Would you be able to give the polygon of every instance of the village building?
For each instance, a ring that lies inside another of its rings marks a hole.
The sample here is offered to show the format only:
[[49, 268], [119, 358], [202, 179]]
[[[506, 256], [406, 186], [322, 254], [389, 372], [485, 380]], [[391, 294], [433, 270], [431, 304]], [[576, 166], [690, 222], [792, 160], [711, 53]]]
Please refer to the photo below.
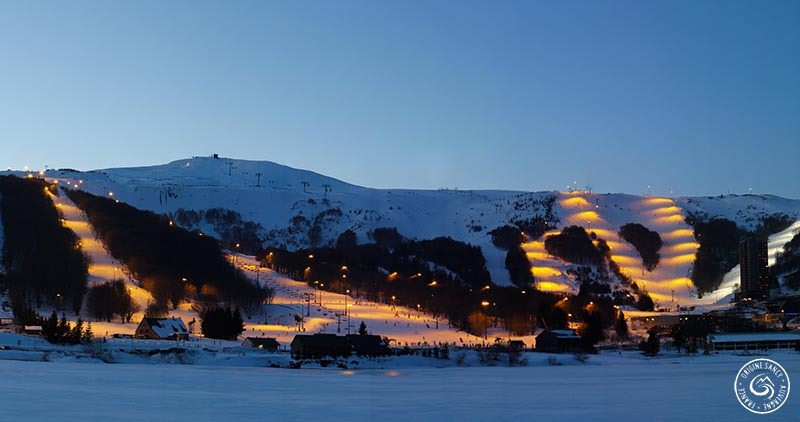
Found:
[[584, 351], [584, 345], [581, 337], [574, 330], [545, 330], [536, 337], [536, 346], [535, 350], [538, 352], [551, 353], [578, 353]]
[[714, 334], [708, 335], [708, 341], [712, 350], [750, 350], [755, 351], [760, 350], [779, 349], [800, 350], [800, 332], [796, 331], [791, 331], [787, 332], [768, 332], [746, 333]]
[[248, 337], [242, 342], [242, 347], [249, 348], [253, 348], [263, 350], [270, 352], [277, 352], [280, 347], [280, 345], [276, 339], [271, 337]]
[[391, 352], [389, 348], [381, 337], [377, 335], [366, 335], [352, 334], [346, 336], [347, 341], [349, 342], [355, 352], [359, 356], [385, 356], [390, 354]]
[[143, 318], [137, 327], [134, 336], [135, 338], [146, 339], [179, 340], [188, 340], [189, 332], [186, 326], [180, 318]]
[[296, 335], [293, 340], [290, 347], [292, 356], [296, 357], [313, 358], [318, 358], [328, 356], [332, 357], [341, 356], [349, 356], [352, 352], [352, 347], [349, 341], [344, 337], [331, 334], [314, 334], [312, 335]]

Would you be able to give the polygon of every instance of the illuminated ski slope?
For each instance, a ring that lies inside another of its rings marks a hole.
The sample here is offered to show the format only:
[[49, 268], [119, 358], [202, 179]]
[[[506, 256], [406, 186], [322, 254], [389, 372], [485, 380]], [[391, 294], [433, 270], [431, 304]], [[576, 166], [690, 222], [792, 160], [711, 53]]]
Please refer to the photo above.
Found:
[[[117, 279], [123, 279], [132, 296], [143, 311], [149, 302], [153, 300], [149, 292], [139, 287], [138, 282], [132, 278], [126, 266], [111, 256], [103, 242], [95, 236], [93, 230], [84, 213], [64, 194], [56, 196], [47, 191], [51, 199], [62, 215], [62, 224], [74, 232], [79, 239], [81, 249], [90, 259], [88, 270], [88, 276], [89, 286], [100, 284]], [[139, 320], [144, 314], [140, 313], [135, 316]], [[84, 307], [82, 313], [86, 314], [86, 307]], [[96, 324], [97, 328], [102, 324]]]
[[[622, 271], [650, 293], [654, 300], [662, 306], [667, 307], [694, 301], [692, 285], [688, 277], [698, 245], [693, 239], [693, 230], [684, 221], [681, 208], [671, 198], [643, 197], [627, 195], [598, 195], [583, 191], [574, 191], [560, 194], [558, 204], [563, 226], [577, 225], [585, 228], [607, 242], [612, 252], [612, 259], [621, 267]], [[542, 239], [525, 243], [523, 247], [532, 263], [532, 271], [540, 289], [551, 291], [577, 291], [578, 287], [571, 278], [566, 275], [566, 271], [571, 265], [549, 255], [544, 247], [544, 238], [560, 232], [556, 229], [545, 234]], [[617, 234], [621, 226], [631, 222], [637, 222], [660, 234], [664, 244], [662, 248], [660, 265], [651, 273], [643, 269], [641, 259], [634, 247], [623, 240]]]
[[[437, 319], [412, 307], [394, 306], [375, 303], [344, 295], [315, 289], [302, 282], [295, 281], [271, 270], [263, 268], [259, 269], [254, 257], [235, 255], [234, 262], [251, 278], [274, 289], [275, 296], [272, 302], [264, 307], [263, 312], [252, 316], [246, 323], [246, 330], [243, 336], [261, 336], [274, 337], [283, 344], [289, 344], [297, 333], [323, 333], [340, 334], [355, 333], [362, 321], [366, 324], [368, 331], [391, 339], [395, 345], [407, 345], [446, 343], [461, 345], [474, 345], [483, 343], [483, 339], [455, 329], [442, 318]], [[509, 335], [499, 328], [488, 327], [488, 337], [491, 342], [498, 336], [505, 338]], [[534, 336], [518, 337], [528, 344], [534, 344]], [[302, 324], [296, 320], [295, 316], [303, 316]]]
[[[699, 298], [690, 278], [696, 252], [700, 245], [694, 239], [692, 227], [685, 223], [685, 210], [672, 198], [624, 195], [596, 195], [581, 190], [560, 194], [558, 204], [563, 226], [578, 225], [606, 240], [611, 249], [612, 257], [624, 273], [650, 294], [659, 307], [675, 309], [678, 305], [684, 306], [711, 305], [717, 303], [727, 303], [739, 284], [738, 266], [726, 275], [718, 290]], [[549, 291], [577, 291], [579, 287], [565, 272], [573, 265], [548, 254], [544, 247], [544, 238], [560, 233], [560, 229], [546, 232], [542, 239], [522, 244], [531, 262], [538, 288]], [[644, 270], [640, 256], [635, 248], [617, 235], [621, 226], [633, 222], [639, 223], [659, 233], [664, 243], [660, 251], [661, 260], [657, 268], [651, 272]], [[774, 263], [775, 255], [800, 227], [800, 220], [786, 230], [771, 237], [769, 243], [770, 265]], [[737, 208], [729, 207], [728, 213], [736, 212]], [[734, 216], [722, 215], [736, 220]]]

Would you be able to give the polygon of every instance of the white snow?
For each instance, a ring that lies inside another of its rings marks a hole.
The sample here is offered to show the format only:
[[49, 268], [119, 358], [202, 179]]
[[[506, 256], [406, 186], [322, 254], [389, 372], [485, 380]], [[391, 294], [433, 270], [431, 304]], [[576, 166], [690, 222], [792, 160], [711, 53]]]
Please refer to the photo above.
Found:
[[[757, 419], [737, 402], [732, 386], [739, 368], [754, 357], [723, 354], [710, 356], [645, 358], [632, 353], [591, 356], [585, 365], [568, 355], [528, 354], [528, 367], [494, 367], [438, 368], [404, 365], [401, 359], [396, 367], [369, 370], [311, 369], [294, 370], [236, 366], [232, 361], [218, 361], [207, 366], [125, 364], [108, 365], [85, 363], [66, 357], [50, 356], [55, 362], [24, 361], [33, 357], [16, 351], [18, 361], [0, 360], [0, 398], [0, 420], [99, 420], [136, 421], [153, 419], [207, 421], [240, 420], [308, 420], [311, 415], [331, 421], [488, 420], [590, 420], [594, 421], [649, 420], [707, 420], [744, 421]], [[774, 352], [768, 357], [779, 362], [791, 376], [800, 373], [800, 359], [796, 353]], [[800, 407], [793, 394], [774, 416], [784, 421], [800, 418]], [[549, 366], [547, 360], [551, 356], [564, 366]]]
[[[89, 256], [90, 260], [88, 271], [89, 286], [93, 286], [117, 279], [123, 280], [130, 294], [141, 310], [135, 314], [135, 320], [140, 320], [148, 303], [153, 300], [152, 295], [140, 286], [139, 282], [133, 278], [130, 272], [124, 264], [111, 256], [103, 241], [96, 237], [94, 232], [84, 213], [64, 194], [57, 196], [47, 192], [51, 199], [62, 215], [63, 224], [70, 229], [78, 236], [83, 252]], [[94, 327], [96, 334], [102, 334], [104, 323], [95, 323]], [[84, 305], [82, 312], [84, 318], [89, 317]]]
[[[180, 208], [198, 210], [220, 207], [239, 212], [243, 219], [261, 224], [271, 244], [293, 249], [308, 246], [307, 230], [291, 230], [293, 217], [302, 216], [309, 220], [329, 209], [340, 209], [341, 215], [327, 218], [322, 231], [323, 243], [332, 243], [343, 230], [353, 229], [361, 242], [366, 242], [368, 231], [378, 227], [396, 227], [404, 236], [420, 239], [449, 236], [481, 247], [493, 282], [503, 286], [510, 283], [504, 264], [505, 252], [493, 246], [488, 232], [496, 227], [534, 215], [533, 201], [556, 195], [555, 215], [561, 220], [555, 233], [566, 225], [575, 224], [585, 227], [607, 241], [612, 248], [612, 257], [630, 277], [649, 292], [660, 307], [673, 309], [679, 306], [713, 306], [717, 302], [724, 302], [734, 283], [728, 278], [720, 291], [698, 298], [689, 277], [698, 245], [684, 219], [689, 213], [732, 219], [744, 227], [753, 228], [761, 217], [782, 212], [800, 221], [800, 201], [767, 195], [731, 195], [695, 198], [668, 198], [619, 194], [597, 194], [584, 191], [531, 193], [504, 191], [373, 189], [356, 186], [315, 173], [266, 162], [196, 157], [159, 166], [100, 170], [91, 172], [70, 172], [48, 171], [47, 177], [96, 194], [109, 195], [142, 209], [171, 214]], [[566, 271], [574, 266], [548, 255], [542, 238], [523, 245], [531, 261], [538, 289], [577, 292], [578, 285]], [[620, 226], [635, 221], [659, 232], [664, 242], [660, 266], [653, 272], [643, 271], [640, 258], [634, 248], [616, 236]], [[201, 226], [204, 231], [216, 236], [211, 227]]]
[[[3, 226], [2, 215], [0, 215], [0, 273], [4, 273], [3, 258], [4, 236], [4, 231]], [[0, 194], [0, 204], [2, 204], [2, 197]]]
[[176, 335], [185, 335], [189, 334], [188, 330], [183, 322], [181, 318], [173, 317], [171, 318], [149, 318], [150, 327], [157, 335], [163, 339], [167, 339], [171, 336]]

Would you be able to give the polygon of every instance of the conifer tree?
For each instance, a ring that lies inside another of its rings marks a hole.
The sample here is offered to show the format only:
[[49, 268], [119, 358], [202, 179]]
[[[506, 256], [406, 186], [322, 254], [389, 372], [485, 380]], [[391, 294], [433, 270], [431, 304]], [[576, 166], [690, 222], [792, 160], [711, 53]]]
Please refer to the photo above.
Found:
[[618, 339], [627, 339], [629, 332], [627, 323], [623, 312], [619, 310], [618, 316], [615, 323], [615, 329]]

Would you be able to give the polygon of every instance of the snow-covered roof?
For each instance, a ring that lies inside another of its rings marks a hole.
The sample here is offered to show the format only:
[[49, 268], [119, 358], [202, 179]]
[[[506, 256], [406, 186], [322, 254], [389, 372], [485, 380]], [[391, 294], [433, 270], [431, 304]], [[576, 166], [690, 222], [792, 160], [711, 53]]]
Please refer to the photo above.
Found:
[[178, 334], [184, 334], [188, 335], [188, 330], [183, 322], [180, 318], [174, 317], [172, 318], [146, 318], [148, 324], [157, 335], [162, 338], [168, 338], [171, 336]]
[[759, 333], [744, 333], [722, 334], [713, 334], [708, 336], [712, 342], [717, 343], [747, 342], [762, 341], [783, 341], [800, 340], [800, 332], [763, 332]]
[[561, 338], [580, 338], [580, 336], [572, 330], [549, 330], [549, 332], [553, 334], [555, 336]]

